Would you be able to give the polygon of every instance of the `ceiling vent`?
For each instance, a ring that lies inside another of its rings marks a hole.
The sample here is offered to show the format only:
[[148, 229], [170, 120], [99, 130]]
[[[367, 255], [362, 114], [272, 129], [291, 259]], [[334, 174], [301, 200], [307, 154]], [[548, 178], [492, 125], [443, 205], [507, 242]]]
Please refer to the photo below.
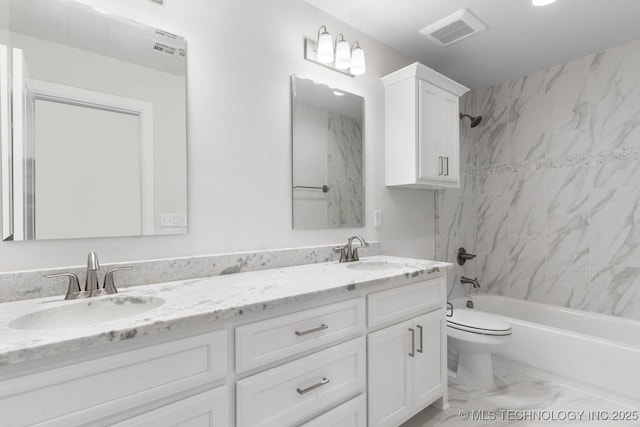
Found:
[[443, 46], [447, 46], [479, 32], [488, 29], [485, 25], [469, 11], [465, 9], [462, 9], [442, 19], [435, 23], [420, 30], [420, 34], [430, 39]]

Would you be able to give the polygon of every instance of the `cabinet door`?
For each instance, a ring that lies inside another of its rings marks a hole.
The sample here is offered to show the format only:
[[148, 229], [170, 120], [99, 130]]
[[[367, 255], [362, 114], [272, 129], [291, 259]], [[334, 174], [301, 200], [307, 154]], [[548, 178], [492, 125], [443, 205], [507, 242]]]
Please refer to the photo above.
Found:
[[[455, 95], [442, 91], [440, 102], [442, 116], [440, 121], [441, 131], [441, 136], [438, 156], [443, 157], [443, 164], [442, 179], [446, 181], [458, 182], [460, 178], [460, 158], [459, 154], [460, 150], [459, 127], [460, 126], [459, 113], [459, 98]], [[468, 126], [468, 121], [463, 123]]]
[[419, 100], [418, 120], [419, 132], [418, 161], [418, 174], [417, 178], [418, 182], [425, 181], [440, 180], [443, 173], [443, 160], [442, 156], [439, 152], [441, 137], [441, 119], [442, 115], [441, 106], [443, 91], [437, 87], [425, 81], [418, 80]]
[[411, 362], [409, 354], [412, 346], [412, 336], [410, 329], [414, 324], [411, 320], [368, 334], [368, 377], [369, 381], [368, 396], [369, 426], [397, 426], [412, 413]]
[[413, 405], [415, 411], [427, 406], [441, 396], [443, 391], [442, 374], [442, 339], [444, 313], [441, 309], [418, 317], [413, 320], [413, 327], [415, 331], [416, 349], [415, 356], [412, 360], [413, 364]]

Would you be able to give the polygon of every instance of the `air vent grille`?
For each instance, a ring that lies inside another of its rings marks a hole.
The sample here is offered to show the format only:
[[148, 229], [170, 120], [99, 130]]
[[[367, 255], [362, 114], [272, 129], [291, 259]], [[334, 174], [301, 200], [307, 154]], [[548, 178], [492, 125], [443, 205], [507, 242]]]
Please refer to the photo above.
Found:
[[449, 16], [444, 18], [433, 24], [419, 31], [424, 36], [442, 45], [447, 46], [488, 28], [466, 9], [462, 9]]

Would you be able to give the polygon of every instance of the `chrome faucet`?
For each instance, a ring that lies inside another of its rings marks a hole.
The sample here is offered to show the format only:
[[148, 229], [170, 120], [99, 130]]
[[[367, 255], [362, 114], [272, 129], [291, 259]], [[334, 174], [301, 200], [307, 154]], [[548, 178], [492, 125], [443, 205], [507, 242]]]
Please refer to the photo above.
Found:
[[98, 260], [97, 254], [93, 251], [88, 254], [86, 275], [85, 286], [84, 290], [81, 289], [78, 276], [74, 273], [58, 273], [46, 275], [43, 277], [48, 278], [66, 277], [69, 279], [67, 292], [65, 296], [65, 300], [85, 298], [97, 296], [114, 294], [118, 292], [114, 282], [113, 275], [116, 271], [129, 270], [133, 268], [128, 266], [115, 268], [108, 271], [105, 276], [103, 287], [100, 289], [98, 274], [100, 266]]
[[94, 296], [99, 289], [98, 272], [100, 267], [96, 253], [92, 251], [88, 254], [86, 275], [85, 286], [85, 291], [90, 292], [90, 296]]
[[340, 252], [340, 263], [346, 262], [350, 262], [359, 261], [358, 247], [353, 248], [353, 240], [358, 240], [360, 244], [359, 248], [360, 247], [369, 247], [369, 245], [364, 238], [358, 236], [354, 236], [349, 238], [346, 245], [339, 247], [333, 249]]
[[463, 284], [472, 284], [473, 286], [473, 288], [480, 288], [477, 278], [471, 279], [464, 276], [462, 276], [460, 280], [460, 283]]

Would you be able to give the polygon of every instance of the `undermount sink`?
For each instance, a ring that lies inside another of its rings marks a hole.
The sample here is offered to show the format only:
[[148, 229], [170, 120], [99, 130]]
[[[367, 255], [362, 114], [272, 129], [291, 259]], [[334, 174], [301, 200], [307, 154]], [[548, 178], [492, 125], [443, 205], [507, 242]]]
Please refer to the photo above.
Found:
[[159, 307], [165, 303], [164, 299], [156, 297], [147, 297], [125, 296], [119, 296], [99, 297], [89, 298], [61, 306], [31, 313], [17, 318], [9, 323], [9, 327], [16, 329], [38, 330], [47, 329], [57, 329], [79, 327], [91, 324], [110, 321], [140, 314]]
[[401, 269], [405, 267], [405, 265], [399, 263], [384, 261], [359, 261], [351, 263], [346, 267], [354, 270], [371, 271], [383, 271], [388, 270]]

